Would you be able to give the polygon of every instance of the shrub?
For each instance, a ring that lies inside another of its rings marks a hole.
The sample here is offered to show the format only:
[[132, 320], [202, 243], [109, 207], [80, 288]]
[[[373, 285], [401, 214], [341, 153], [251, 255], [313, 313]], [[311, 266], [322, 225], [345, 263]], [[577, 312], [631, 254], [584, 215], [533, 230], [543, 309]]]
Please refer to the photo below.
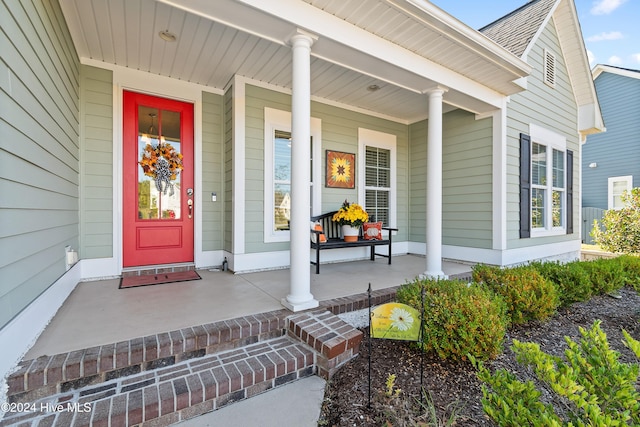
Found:
[[622, 263], [614, 258], [610, 259], [603, 258], [591, 261], [581, 262], [580, 266], [585, 270], [588, 275], [594, 295], [606, 294], [617, 290], [625, 285], [625, 277]]
[[636, 254], [640, 253], [640, 188], [633, 188], [630, 193], [628, 192], [623, 193], [622, 200], [625, 204], [624, 208], [617, 210], [611, 209], [606, 211], [602, 220], [602, 226], [595, 220], [593, 229], [591, 233], [596, 243], [605, 250], [617, 253]]
[[[590, 330], [580, 329], [582, 337], [579, 344], [566, 337], [568, 348], [565, 352], [566, 361], [542, 352], [536, 343], [521, 343], [515, 340], [513, 348], [519, 362], [532, 368], [539, 380], [547, 384], [567, 410], [565, 414], [557, 414], [552, 405], [540, 402], [540, 393], [532, 381], [520, 382], [513, 374], [501, 369], [492, 374], [481, 363], [477, 364], [479, 378], [486, 383], [482, 385], [484, 411], [501, 426], [517, 426], [526, 425], [537, 426], [588, 425], [593, 426], [640, 425], [640, 393], [636, 387], [640, 367], [638, 363], [619, 363], [619, 353], [610, 349], [605, 334], [600, 327], [600, 322], [596, 321]], [[626, 345], [640, 358], [640, 343], [623, 330]]]
[[497, 294], [503, 297], [506, 304], [509, 317], [513, 324], [521, 324], [533, 320], [543, 320], [551, 316], [555, 311], [559, 304], [557, 289], [552, 282], [546, 279], [534, 268], [530, 266], [523, 266], [503, 269], [481, 265], [473, 267], [472, 275], [475, 282], [484, 284]]
[[621, 265], [623, 272], [624, 285], [630, 286], [634, 288], [637, 292], [640, 292], [640, 257], [631, 255], [623, 255], [616, 258], [617, 262]]
[[424, 288], [424, 315], [423, 344], [426, 351], [433, 351], [442, 359], [465, 360], [469, 354], [481, 360], [493, 358], [500, 353], [506, 327], [505, 306], [502, 300], [487, 289], [473, 284], [469, 285], [461, 281], [424, 279], [403, 285], [397, 292], [398, 301], [409, 305], [419, 310], [421, 303], [421, 292]]
[[562, 264], [558, 262], [534, 262], [529, 264], [534, 268], [544, 277], [553, 283], [557, 288], [560, 306], [565, 307], [576, 302], [586, 301], [592, 297], [592, 289], [588, 274], [580, 264], [580, 261], [573, 262]]

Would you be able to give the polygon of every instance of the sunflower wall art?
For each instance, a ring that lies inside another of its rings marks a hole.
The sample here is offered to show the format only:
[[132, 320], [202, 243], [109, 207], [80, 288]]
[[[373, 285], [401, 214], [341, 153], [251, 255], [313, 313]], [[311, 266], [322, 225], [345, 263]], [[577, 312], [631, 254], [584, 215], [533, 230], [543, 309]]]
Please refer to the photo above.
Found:
[[326, 150], [326, 187], [331, 188], [346, 188], [351, 189], [355, 188], [355, 154]]

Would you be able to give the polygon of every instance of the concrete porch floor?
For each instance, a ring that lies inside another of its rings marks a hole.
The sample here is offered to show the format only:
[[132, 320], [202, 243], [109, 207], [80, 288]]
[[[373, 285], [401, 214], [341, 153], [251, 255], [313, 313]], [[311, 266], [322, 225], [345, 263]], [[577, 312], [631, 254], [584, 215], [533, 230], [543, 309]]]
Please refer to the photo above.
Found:
[[[289, 269], [239, 274], [218, 271], [198, 270], [202, 280], [123, 289], [118, 289], [120, 279], [85, 282], [79, 283], [24, 358], [29, 359], [107, 344], [172, 330], [276, 310], [284, 309], [280, 302], [289, 292]], [[311, 292], [317, 301], [321, 301], [365, 293], [370, 282], [373, 290], [385, 289], [407, 283], [425, 271], [425, 257], [413, 255], [394, 256], [392, 265], [388, 265], [385, 260], [372, 261], [366, 260], [322, 265], [320, 275], [311, 274]], [[444, 261], [443, 266], [444, 273], [449, 276], [471, 272], [471, 265]]]

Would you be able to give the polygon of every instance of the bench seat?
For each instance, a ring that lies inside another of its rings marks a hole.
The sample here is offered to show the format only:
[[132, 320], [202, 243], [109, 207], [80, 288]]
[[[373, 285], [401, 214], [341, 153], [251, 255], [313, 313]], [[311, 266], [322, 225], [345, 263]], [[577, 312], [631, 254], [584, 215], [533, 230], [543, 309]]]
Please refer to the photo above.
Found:
[[[312, 223], [320, 223], [322, 226], [322, 231], [310, 229], [315, 238], [311, 240], [311, 248], [315, 250], [315, 260], [311, 260], [311, 264], [316, 266], [316, 274], [320, 273], [320, 251], [331, 249], [359, 247], [370, 247], [370, 260], [374, 261], [376, 256], [388, 258], [388, 264], [391, 264], [392, 244], [392, 232], [397, 231], [397, 228], [386, 227], [382, 227], [383, 230], [388, 231], [388, 237], [380, 240], [374, 239], [366, 240], [362, 234], [362, 227], [360, 230], [360, 234], [357, 241], [351, 242], [345, 242], [340, 235], [341, 226], [331, 220], [336, 211], [331, 212], [316, 216], [310, 218]], [[375, 252], [375, 246], [388, 246], [388, 255]], [[320, 234], [325, 234], [327, 242], [320, 242]]]

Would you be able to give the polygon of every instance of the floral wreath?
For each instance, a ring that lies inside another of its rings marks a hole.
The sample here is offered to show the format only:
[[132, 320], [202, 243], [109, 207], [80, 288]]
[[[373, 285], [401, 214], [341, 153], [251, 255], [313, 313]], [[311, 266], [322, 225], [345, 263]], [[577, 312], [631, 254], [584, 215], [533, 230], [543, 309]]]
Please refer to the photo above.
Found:
[[[176, 180], [179, 174], [183, 169], [182, 154], [177, 152], [171, 144], [165, 142], [161, 142], [157, 145], [147, 144], [142, 153], [139, 163], [143, 170], [144, 174], [154, 179], [158, 191], [167, 194], [167, 190], [170, 190], [169, 196], [174, 195], [174, 185], [171, 181]], [[162, 183], [165, 183], [164, 190]]]

